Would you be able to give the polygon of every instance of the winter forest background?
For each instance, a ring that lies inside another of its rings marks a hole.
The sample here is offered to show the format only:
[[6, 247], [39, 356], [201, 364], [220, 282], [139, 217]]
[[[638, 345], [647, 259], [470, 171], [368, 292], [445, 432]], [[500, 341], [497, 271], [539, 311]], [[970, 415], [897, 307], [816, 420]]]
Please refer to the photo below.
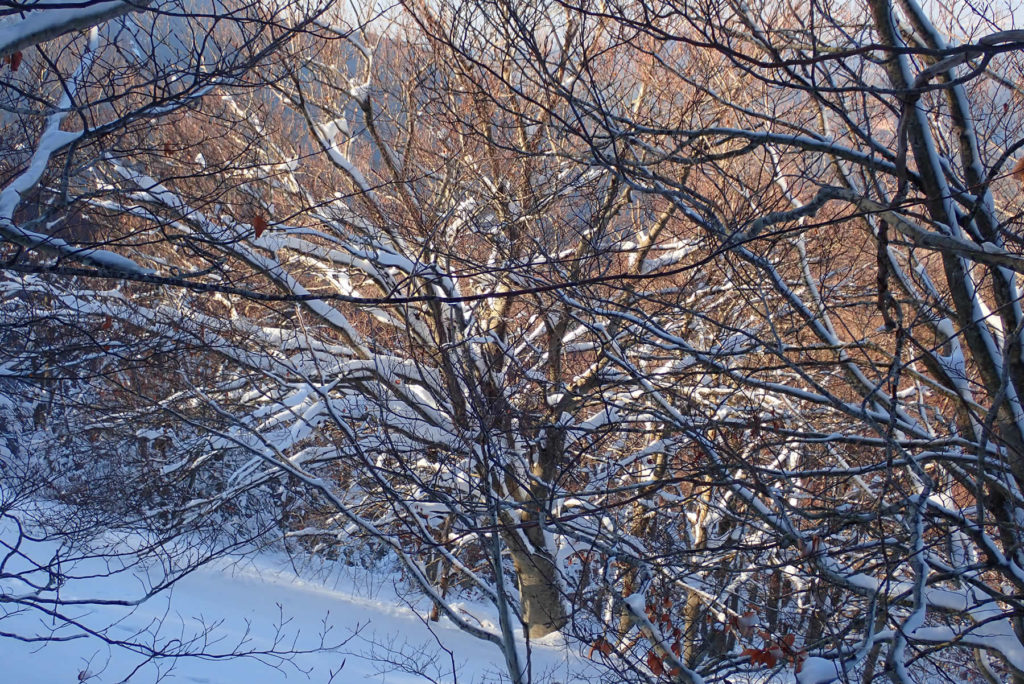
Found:
[[537, 647], [558, 641], [587, 665], [574, 682], [1024, 682], [1024, 34], [1012, 4], [895, 0], [399, 0], [384, 4], [314, 0], [0, 0], [0, 650], [81, 637], [108, 643], [146, 662], [202, 657], [295, 655], [287, 640], [261, 652], [168, 636], [158, 628], [124, 632], [87, 617], [93, 608], [142, 605], [210, 563], [269, 553], [391, 577], [430, 623], [461, 629], [511, 683], [555, 681], [533, 664]]

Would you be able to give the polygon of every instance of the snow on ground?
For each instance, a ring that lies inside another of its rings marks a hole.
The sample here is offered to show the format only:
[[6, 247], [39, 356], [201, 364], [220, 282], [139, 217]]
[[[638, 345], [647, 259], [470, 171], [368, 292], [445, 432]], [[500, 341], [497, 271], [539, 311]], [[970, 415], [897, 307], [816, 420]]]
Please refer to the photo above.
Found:
[[[81, 614], [93, 625], [115, 624], [111, 637], [126, 638], [161, 622], [160, 635], [170, 638], [203, 632], [203, 625], [212, 625], [210, 651], [229, 651], [240, 642], [246, 650], [282, 648], [317, 649], [323, 636], [328, 645], [348, 642], [333, 649], [299, 654], [276, 668], [252, 658], [211, 660], [191, 658], [145, 663], [143, 658], [89, 637], [39, 646], [0, 637], [0, 681], [21, 684], [71, 684], [82, 681], [91, 684], [107, 684], [125, 681], [141, 683], [268, 684], [279, 682], [381, 682], [397, 684], [431, 681], [473, 684], [502, 681], [503, 661], [497, 648], [464, 634], [449, 624], [426, 622], [400, 595], [391, 579], [387, 584], [365, 573], [336, 573], [333, 581], [299, 579], [284, 557], [265, 555], [247, 561], [223, 561], [200, 569], [180, 581], [169, 594], [159, 596], [134, 610], [92, 606]], [[575, 682], [570, 670], [587, 669], [588, 663], [556, 644], [534, 647], [535, 682]], [[0, 631], [25, 633], [27, 627], [41, 628], [38, 616], [19, 615], [0, 618]]]

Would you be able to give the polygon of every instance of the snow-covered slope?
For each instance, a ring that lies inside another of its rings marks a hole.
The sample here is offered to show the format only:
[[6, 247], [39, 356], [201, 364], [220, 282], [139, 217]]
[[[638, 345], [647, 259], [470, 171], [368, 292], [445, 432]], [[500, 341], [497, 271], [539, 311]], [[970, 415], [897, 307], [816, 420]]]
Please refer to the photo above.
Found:
[[[126, 639], [160, 624], [161, 639], [189, 638], [208, 629], [211, 640], [205, 649], [213, 653], [303, 650], [286, 663], [276, 658], [185, 658], [147, 662], [145, 657], [88, 637], [40, 645], [0, 638], [0, 681], [21, 684], [102, 683], [127, 682], [193, 682], [205, 684], [265, 684], [300, 681], [325, 682], [489, 682], [502, 680], [503, 659], [494, 647], [469, 637], [445, 623], [430, 623], [421, 618], [427, 607], [406, 604], [393, 583], [351, 573], [325, 581], [299, 578], [284, 558], [263, 555], [254, 560], [225, 562], [203, 567], [178, 583], [169, 594], [157, 597], [132, 611], [93, 606], [79, 614], [91, 625], [115, 625], [109, 636]], [[535, 681], [574, 681], [572, 670], [587, 669], [587, 663], [552, 641], [533, 650]], [[37, 615], [6, 616], [0, 623], [0, 631], [45, 630]]]

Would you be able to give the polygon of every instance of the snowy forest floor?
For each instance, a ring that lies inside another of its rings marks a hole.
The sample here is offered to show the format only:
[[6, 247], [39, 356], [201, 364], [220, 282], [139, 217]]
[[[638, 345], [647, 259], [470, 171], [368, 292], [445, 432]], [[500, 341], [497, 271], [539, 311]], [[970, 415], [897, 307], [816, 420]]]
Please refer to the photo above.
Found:
[[[90, 636], [35, 644], [0, 637], [0, 682], [32, 684], [189, 682], [203, 684], [268, 684], [280, 682], [381, 682], [397, 684], [432, 681], [472, 684], [505, 681], [503, 660], [495, 647], [470, 637], [449, 624], [424, 620], [430, 606], [412, 597], [403, 598], [400, 578], [335, 564], [297, 570], [284, 554], [265, 553], [243, 559], [222, 559], [199, 568], [164, 593], [132, 609], [93, 605], [68, 611], [90, 627], [113, 626], [106, 634], [113, 639], [137, 639], [158, 629], [158, 640], [171, 647], [199, 636], [206, 652], [215, 653], [295, 650], [287, 660], [271, 657], [213, 658], [195, 657], [148, 659]], [[568, 682], [593, 679], [596, 667], [573, 652], [559, 637], [534, 646], [532, 656], [534, 682]], [[63, 598], [122, 598], [138, 590], [127, 577], [84, 580], [69, 587]], [[45, 635], [52, 627], [36, 612], [2, 616], [0, 632]], [[73, 633], [61, 628], [52, 634], [57, 638]]]

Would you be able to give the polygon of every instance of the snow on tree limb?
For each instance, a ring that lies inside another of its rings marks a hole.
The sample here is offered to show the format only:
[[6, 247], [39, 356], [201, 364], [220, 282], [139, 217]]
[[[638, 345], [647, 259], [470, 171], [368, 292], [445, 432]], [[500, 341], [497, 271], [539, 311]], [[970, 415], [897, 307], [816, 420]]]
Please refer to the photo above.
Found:
[[53, 2], [53, 8], [46, 1], [30, 4], [32, 9], [14, 17], [8, 15], [0, 25], [0, 57], [4, 57], [38, 44], [78, 30], [87, 29], [129, 13], [147, 10], [153, 4], [148, 0], [109, 0], [102, 2], [83, 2], [77, 6], [64, 2]]

